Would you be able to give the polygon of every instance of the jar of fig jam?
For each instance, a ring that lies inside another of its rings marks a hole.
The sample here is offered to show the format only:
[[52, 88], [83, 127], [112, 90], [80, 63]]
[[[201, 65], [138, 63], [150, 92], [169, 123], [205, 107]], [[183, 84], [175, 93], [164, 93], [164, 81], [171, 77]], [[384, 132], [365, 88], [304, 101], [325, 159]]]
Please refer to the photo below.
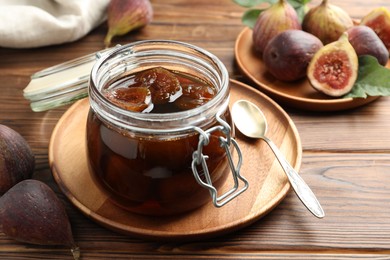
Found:
[[[241, 155], [238, 146], [232, 136], [232, 120], [228, 109], [229, 95], [229, 80], [227, 71], [221, 61], [207, 51], [189, 44], [172, 41], [142, 41], [119, 46], [99, 57], [91, 72], [89, 87], [90, 110], [87, 121], [87, 151], [90, 170], [99, 186], [115, 204], [132, 212], [150, 215], [168, 215], [180, 213], [195, 209], [211, 200], [215, 206], [220, 207], [247, 189], [249, 183], [240, 175]], [[229, 176], [234, 179], [234, 186], [220, 194], [219, 190]], [[238, 154], [238, 159], [234, 160], [232, 153]]]

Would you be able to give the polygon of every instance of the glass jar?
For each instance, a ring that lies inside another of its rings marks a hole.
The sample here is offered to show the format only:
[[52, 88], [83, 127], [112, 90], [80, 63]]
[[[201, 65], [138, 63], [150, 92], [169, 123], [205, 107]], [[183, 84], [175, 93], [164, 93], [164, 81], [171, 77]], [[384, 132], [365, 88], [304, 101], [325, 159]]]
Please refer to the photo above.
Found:
[[[192, 210], [210, 201], [210, 195], [216, 207], [222, 206], [246, 189], [248, 185], [246, 181], [239, 173], [241, 162], [241, 155], [238, 151], [238, 162], [234, 164], [231, 153], [239, 148], [232, 137], [232, 121], [229, 110], [229, 77], [226, 69], [219, 59], [205, 50], [186, 43], [171, 41], [141, 41], [122, 46], [119, 46], [99, 57], [93, 68], [90, 77], [89, 90], [90, 109], [87, 121], [87, 151], [90, 170], [96, 182], [115, 204], [132, 212], [150, 215], [170, 215]], [[115, 105], [102, 94], [102, 90], [132, 74], [156, 67], [162, 67], [169, 70], [192, 75], [214, 86], [217, 92], [211, 100], [200, 106], [184, 111], [165, 113], [149, 113], [133, 112]], [[231, 172], [233, 173], [234, 187], [219, 197], [218, 192]]]

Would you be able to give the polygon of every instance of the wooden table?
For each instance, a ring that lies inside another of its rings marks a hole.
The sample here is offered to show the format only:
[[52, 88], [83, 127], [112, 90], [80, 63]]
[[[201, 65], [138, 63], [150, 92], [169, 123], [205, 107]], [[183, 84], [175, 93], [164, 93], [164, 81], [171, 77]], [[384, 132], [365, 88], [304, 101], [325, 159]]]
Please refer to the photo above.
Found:
[[[291, 190], [284, 199], [273, 211], [248, 227], [222, 237], [192, 242], [164, 242], [143, 240], [113, 232], [93, 222], [78, 211], [61, 192], [53, 179], [48, 160], [48, 147], [51, 134], [56, 124], [68, 107], [37, 113], [31, 111], [28, 101], [23, 98], [22, 91], [28, 83], [31, 74], [46, 67], [102, 49], [107, 26], [103, 24], [80, 40], [73, 43], [34, 49], [10, 49], [0, 48], [0, 123], [11, 127], [23, 135], [31, 145], [36, 157], [36, 168], [33, 177], [49, 184], [65, 204], [73, 227], [75, 239], [82, 250], [82, 259], [288, 259], [328, 259], [332, 258], [347, 259], [363, 258], [372, 259], [390, 259], [390, 98], [381, 98], [370, 104], [353, 110], [324, 113], [304, 111], [288, 107], [284, 108], [296, 125], [302, 141], [303, 153], [300, 173], [315, 192], [327, 215], [324, 219], [316, 219], [305, 209]], [[170, 39], [188, 42], [204, 48], [217, 55], [228, 68], [231, 78], [247, 82], [237, 68], [234, 57], [234, 44], [237, 36], [244, 27], [241, 23], [240, 18], [245, 9], [228, 0], [158, 0], [152, 1], [155, 13], [153, 23], [142, 30], [114, 39], [115, 43], [124, 43], [146, 39]], [[16, 242], [0, 234], [0, 259], [72, 259], [67, 248], [29, 245]], [[348, 11], [353, 18], [362, 18], [372, 7], [384, 6], [390, 8], [389, 0], [342, 0], [333, 2]]]

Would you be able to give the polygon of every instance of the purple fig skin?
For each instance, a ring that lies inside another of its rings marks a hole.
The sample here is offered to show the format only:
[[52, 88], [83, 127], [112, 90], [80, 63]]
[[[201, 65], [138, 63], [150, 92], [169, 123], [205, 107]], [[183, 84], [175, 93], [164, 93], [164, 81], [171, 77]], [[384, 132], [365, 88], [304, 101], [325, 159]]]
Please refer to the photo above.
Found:
[[0, 125], [0, 195], [5, 193], [7, 191], [13, 186], [19, 182], [26, 179], [31, 178], [34, 171], [35, 165], [35, 160], [34, 155], [28, 143], [19, 133], [5, 125]]
[[263, 54], [263, 61], [268, 70], [276, 79], [284, 81], [293, 81], [305, 78], [308, 65], [314, 55], [323, 45], [321, 41], [315, 36], [300, 30], [287, 30], [282, 32], [273, 38], [267, 45]]
[[0, 230], [9, 237], [21, 242], [42, 245], [66, 245], [75, 248], [75, 244], [72, 235], [71, 226], [64, 207], [62, 203], [51, 188], [44, 183], [40, 181], [32, 179], [28, 179], [18, 183], [7, 192], [0, 198]]
[[316, 36], [322, 41], [324, 45], [338, 40], [344, 31], [353, 26], [353, 21], [347, 12], [341, 8], [337, 6], [330, 4], [328, 0], [323, 0], [320, 4], [310, 9], [306, 14], [302, 22], [302, 26], [303, 30], [308, 32]]
[[148, 24], [152, 21], [153, 15], [153, 11], [152, 6], [149, 0], [111, 0], [109, 4], [107, 12], [108, 14], [107, 23], [108, 21], [108, 32], [105, 38], [104, 42], [106, 47], [110, 46], [112, 38], [115, 36], [120, 36], [128, 33], [133, 30], [137, 29], [144, 26]]
[[369, 27], [362, 25], [351, 27], [351, 28], [347, 30], [348, 35], [348, 39], [351, 44], [354, 48], [358, 56], [366, 55], [370, 55], [375, 57], [381, 65], [385, 66], [389, 59], [389, 52], [385, 45], [379, 37], [374, 30]]
[[287, 1], [283, 0], [279, 0], [279, 1], [266, 10], [262, 12], [259, 16], [253, 29], [253, 42], [255, 51], [261, 55], [269, 41], [275, 36], [281, 32], [290, 29], [294, 29], [301, 30], [301, 25], [299, 21], [298, 16], [295, 10]]

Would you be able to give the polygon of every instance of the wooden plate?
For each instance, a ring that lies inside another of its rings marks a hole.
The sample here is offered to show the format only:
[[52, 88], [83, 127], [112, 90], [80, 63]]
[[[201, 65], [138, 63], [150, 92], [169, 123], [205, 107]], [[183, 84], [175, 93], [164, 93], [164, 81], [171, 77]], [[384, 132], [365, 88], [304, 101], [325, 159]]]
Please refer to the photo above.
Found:
[[[278, 205], [288, 192], [290, 187], [287, 178], [268, 146], [261, 140], [245, 138], [238, 133], [236, 137], [244, 155], [242, 173], [248, 180], [250, 184], [248, 190], [226, 205], [220, 208], [215, 208], [211, 202], [189, 213], [168, 217], [151, 217], [134, 214], [126, 211], [114, 205], [94, 183], [87, 166], [85, 142], [85, 131], [86, 119], [90, 104], [86, 98], [74, 104], [62, 117], [55, 128], [52, 135], [49, 148], [49, 161], [55, 179], [62, 191], [79, 210], [98, 223], [114, 231], [139, 237], [152, 239], [179, 240], [192, 240], [206, 238], [224, 234], [244, 227], [259, 219]], [[236, 81], [231, 81], [231, 105], [235, 100], [246, 99], [255, 103], [263, 110], [269, 121], [269, 128], [268, 135], [280, 148], [295, 169], [299, 170], [301, 162], [302, 152], [300, 137], [294, 124], [286, 113], [272, 100], [252, 87], [243, 84]], [[226, 185], [232, 185], [232, 181], [228, 180]]]
[[361, 106], [373, 101], [379, 97], [357, 98], [331, 98], [315, 90], [310, 84], [306, 78], [296, 82], [291, 83], [278, 80], [268, 73], [266, 68], [261, 59], [253, 50], [252, 30], [247, 27], [238, 35], [235, 46], [235, 56], [239, 67], [243, 74], [256, 84], [259, 89], [281, 104], [301, 109], [313, 111], [335, 111], [349, 109]]

